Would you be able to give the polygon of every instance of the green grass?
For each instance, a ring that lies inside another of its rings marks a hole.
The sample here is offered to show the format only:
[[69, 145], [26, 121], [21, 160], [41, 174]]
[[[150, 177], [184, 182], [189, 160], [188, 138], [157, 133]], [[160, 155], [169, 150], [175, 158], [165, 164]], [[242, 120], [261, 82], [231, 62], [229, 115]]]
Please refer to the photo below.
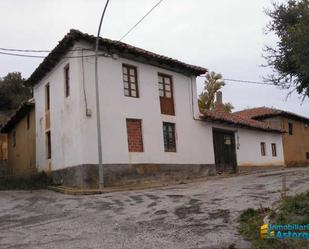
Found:
[[28, 190], [45, 189], [48, 187], [47, 186], [51, 185], [51, 181], [50, 177], [47, 176], [45, 172], [43, 172], [28, 178], [6, 178], [0, 179], [0, 190]]
[[288, 239], [280, 240], [276, 239], [262, 240], [260, 237], [260, 226], [263, 225], [263, 218], [267, 215], [269, 215], [271, 225], [272, 224], [309, 224], [309, 192], [308, 192], [291, 197], [287, 197], [283, 199], [279, 208], [277, 212], [273, 210], [265, 209], [260, 209], [256, 210], [251, 208], [246, 210], [240, 215], [239, 221], [240, 225], [239, 228], [240, 233], [244, 238], [252, 243], [252, 249], [290, 249], [294, 248], [301, 249], [309, 249], [309, 241], [302, 240]]

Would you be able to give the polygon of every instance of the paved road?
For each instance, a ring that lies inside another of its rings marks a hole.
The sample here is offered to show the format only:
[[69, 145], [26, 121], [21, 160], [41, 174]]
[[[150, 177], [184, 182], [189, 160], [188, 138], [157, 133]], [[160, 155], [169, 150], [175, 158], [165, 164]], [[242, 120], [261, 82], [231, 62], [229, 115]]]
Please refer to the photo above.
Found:
[[287, 175], [287, 185], [289, 189], [289, 194], [299, 193], [309, 189], [309, 168], [274, 172], [267, 174], [241, 176], [219, 179], [214, 179], [202, 182], [179, 185], [150, 190], [133, 191], [91, 196], [68, 196], [49, 191], [36, 191], [32, 192], [18, 191], [0, 191], [0, 248], [20, 248], [24, 249], [43, 248], [95, 248], [136, 249], [173, 248], [177, 249], [218, 248], [228, 248], [231, 244], [235, 244], [237, 248], [250, 248], [249, 244], [241, 239], [237, 231], [237, 217], [242, 210], [251, 207], [266, 206], [270, 207], [278, 202], [280, 195], [282, 172]]

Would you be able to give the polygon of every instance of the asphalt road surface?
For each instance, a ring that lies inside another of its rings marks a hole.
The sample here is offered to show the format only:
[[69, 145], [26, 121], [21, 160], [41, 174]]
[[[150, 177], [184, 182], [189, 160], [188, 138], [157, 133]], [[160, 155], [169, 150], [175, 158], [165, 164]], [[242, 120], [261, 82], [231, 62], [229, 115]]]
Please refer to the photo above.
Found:
[[88, 196], [75, 196], [65, 195], [46, 190], [38, 191], [0, 191], [0, 248], [20, 248], [24, 249], [45, 248], [72, 248], [141, 249], [168, 248], [183, 249], [229, 248], [232, 244], [237, 248], [250, 248], [250, 244], [242, 239], [237, 230], [237, 219], [241, 211], [250, 207], [272, 207], [279, 202], [282, 183], [282, 174], [286, 174], [288, 191], [289, 195], [309, 190], [309, 168], [303, 168], [260, 174], [247, 175], [225, 178], [213, 179], [205, 181], [153, 189]]

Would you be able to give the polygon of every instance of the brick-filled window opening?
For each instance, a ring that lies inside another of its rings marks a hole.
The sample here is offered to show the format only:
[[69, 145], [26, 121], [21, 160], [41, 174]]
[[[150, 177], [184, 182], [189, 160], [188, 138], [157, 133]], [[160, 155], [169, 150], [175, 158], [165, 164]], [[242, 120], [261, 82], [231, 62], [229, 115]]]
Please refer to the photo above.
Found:
[[176, 124], [172, 123], [163, 122], [163, 130], [164, 144], [164, 148], [165, 152], [176, 152], [176, 140], [175, 129], [175, 125]]
[[46, 104], [45, 102], [46, 107], [45, 108], [46, 110], [50, 110], [50, 86], [48, 83], [45, 87], [45, 100]]
[[64, 69], [65, 87], [65, 97], [69, 97], [70, 95], [70, 66], [69, 64], [65, 66]]
[[266, 146], [265, 142], [261, 142], [260, 146], [261, 148], [261, 154], [262, 156], [266, 156]]
[[122, 65], [123, 73], [124, 93], [125, 96], [138, 98], [139, 96], [138, 87], [137, 72], [137, 68], [133, 66], [127, 65], [123, 64], [125, 65]]
[[136, 119], [127, 119], [126, 122], [127, 130], [128, 148], [129, 152], [142, 152], [144, 151], [143, 146], [142, 127], [142, 120]]
[[51, 152], [52, 154], [51, 147], [51, 135], [50, 131], [47, 131], [46, 134], [46, 155], [47, 159], [51, 159]]
[[160, 100], [161, 113], [163, 114], [170, 115], [175, 115], [174, 109], [173, 92], [173, 84], [172, 77], [170, 76], [159, 73], [158, 76], [158, 84]]
[[272, 155], [273, 157], [277, 157], [277, 151], [276, 144], [274, 143], [271, 144], [272, 150]]
[[288, 129], [289, 135], [293, 135], [293, 123], [288, 123]]

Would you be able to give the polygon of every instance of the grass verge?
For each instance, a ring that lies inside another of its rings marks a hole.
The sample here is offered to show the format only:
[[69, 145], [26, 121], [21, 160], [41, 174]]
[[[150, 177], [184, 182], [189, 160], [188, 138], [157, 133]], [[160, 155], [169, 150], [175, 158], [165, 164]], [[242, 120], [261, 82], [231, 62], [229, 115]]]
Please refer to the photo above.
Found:
[[28, 190], [45, 189], [51, 184], [51, 180], [49, 176], [44, 172], [40, 173], [27, 178], [14, 178], [16, 177], [6, 178], [0, 179], [0, 190]]
[[240, 233], [244, 238], [252, 243], [252, 249], [290, 249], [294, 248], [301, 249], [309, 249], [309, 240], [293, 239], [270, 239], [264, 240], [260, 238], [260, 226], [263, 225], [263, 220], [266, 215], [269, 215], [271, 225], [272, 224], [298, 224], [305, 225], [309, 224], [309, 191], [292, 197], [287, 197], [283, 199], [280, 206], [277, 211], [272, 210], [268, 209], [248, 209], [243, 212], [240, 217], [239, 220], [240, 225], [239, 228]]

